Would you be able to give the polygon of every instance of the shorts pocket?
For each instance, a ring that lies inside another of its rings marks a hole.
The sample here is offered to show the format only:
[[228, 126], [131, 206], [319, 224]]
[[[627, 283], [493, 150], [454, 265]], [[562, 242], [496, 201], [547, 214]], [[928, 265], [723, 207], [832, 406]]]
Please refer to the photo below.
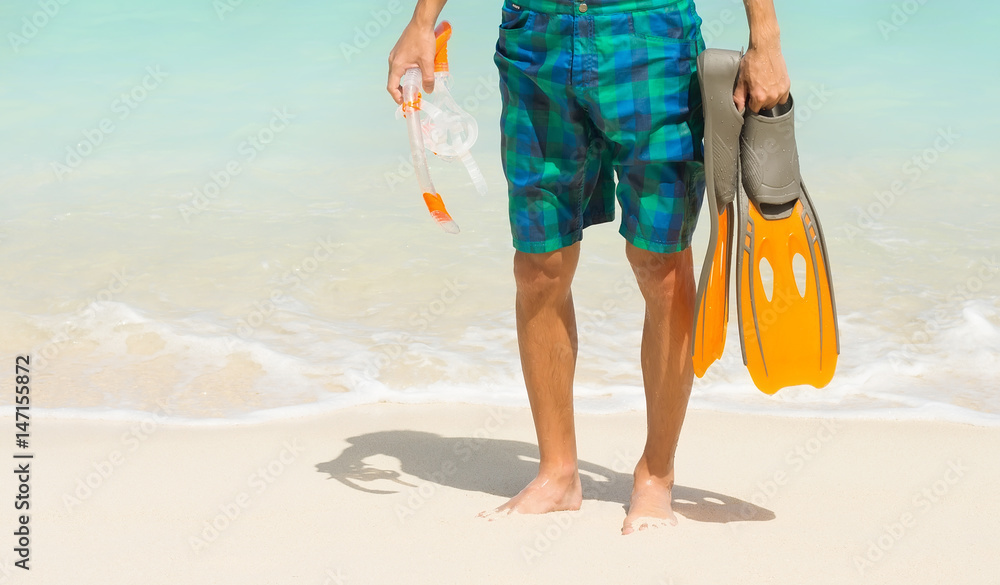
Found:
[[499, 28], [503, 31], [512, 31], [527, 28], [534, 13], [524, 9], [508, 0], [502, 7], [502, 14], [501, 23]]
[[688, 42], [696, 39], [698, 35], [698, 26], [692, 19], [691, 14], [672, 7], [656, 9], [629, 13], [629, 21], [632, 34], [639, 38], [670, 43], [679, 43]]

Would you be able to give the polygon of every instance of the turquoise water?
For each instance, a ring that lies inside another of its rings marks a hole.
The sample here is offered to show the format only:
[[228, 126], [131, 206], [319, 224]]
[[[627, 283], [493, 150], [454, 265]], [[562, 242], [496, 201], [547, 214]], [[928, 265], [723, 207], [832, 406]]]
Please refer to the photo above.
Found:
[[[499, 2], [451, 2], [443, 14], [456, 28], [450, 51], [456, 99], [479, 120], [480, 138], [474, 150], [492, 191], [480, 198], [460, 166], [431, 161], [434, 179], [463, 231], [458, 237], [442, 233], [427, 216], [409, 168], [406, 132], [386, 91], [386, 57], [413, 9], [411, 2], [144, 1], [5, 1], [0, 8], [0, 132], [0, 260], [0, 361], [27, 351], [36, 356], [40, 406], [71, 414], [156, 410], [156, 399], [170, 399], [187, 418], [237, 418], [274, 409], [314, 409], [375, 400], [454, 400], [525, 404], [513, 334], [511, 252], [498, 147], [500, 99], [492, 58]], [[1000, 211], [994, 161], [1000, 118], [994, 105], [1000, 44], [992, 30], [1000, 7], [964, 1], [806, 3], [777, 1], [784, 48], [798, 105], [798, 135], [804, 175], [825, 224], [837, 287], [843, 350], [837, 377], [826, 390], [789, 389], [770, 399], [754, 391], [740, 361], [734, 321], [725, 359], [695, 386], [694, 404], [706, 408], [802, 413], [833, 410], [850, 415], [1000, 418], [1000, 400], [992, 390], [1000, 374]], [[580, 408], [599, 411], [642, 406], [637, 353], [642, 310], [614, 225], [588, 229], [575, 295], [581, 327]], [[748, 33], [739, 1], [698, 2], [709, 45], [739, 49]], [[696, 258], [703, 249], [703, 228], [696, 239]]]

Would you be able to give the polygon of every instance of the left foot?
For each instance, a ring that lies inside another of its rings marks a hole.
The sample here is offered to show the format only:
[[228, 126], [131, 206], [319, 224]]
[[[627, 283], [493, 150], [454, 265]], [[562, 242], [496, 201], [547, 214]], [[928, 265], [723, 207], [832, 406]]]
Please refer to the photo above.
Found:
[[665, 477], [656, 477], [647, 472], [642, 464], [636, 468], [634, 485], [628, 512], [622, 528], [622, 534], [627, 535], [637, 530], [677, 524], [677, 519], [671, 507], [673, 480], [674, 476], [672, 471]]

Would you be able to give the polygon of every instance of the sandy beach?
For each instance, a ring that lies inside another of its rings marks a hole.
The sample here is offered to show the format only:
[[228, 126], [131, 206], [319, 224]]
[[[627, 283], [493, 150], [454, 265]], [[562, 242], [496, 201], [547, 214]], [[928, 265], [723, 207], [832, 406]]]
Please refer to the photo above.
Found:
[[[802, 419], [690, 412], [678, 451], [678, 482], [674, 496], [679, 525], [623, 536], [619, 533], [631, 484], [630, 469], [643, 443], [644, 414], [577, 415], [585, 500], [579, 512], [482, 520], [476, 514], [501, 504], [532, 478], [537, 455], [529, 410], [455, 404], [405, 405], [383, 403], [340, 410], [320, 416], [241, 425], [202, 426], [165, 424], [153, 416], [134, 422], [61, 419], [35, 413], [32, 427], [30, 573], [16, 568], [11, 535], [1, 554], [0, 583], [164, 584], [603, 583], [683, 584], [688, 583], [998, 583], [1000, 511], [994, 492], [1000, 480], [1000, 429], [948, 423]], [[9, 481], [4, 481], [6, 500], [15, 497]], [[5, 513], [5, 531], [17, 520]]]
[[[479, 126], [473, 154], [490, 190], [483, 198], [464, 164], [429, 154], [430, 175], [462, 232], [447, 234], [429, 216], [404, 120], [387, 90], [387, 58], [410, 20], [415, 0], [325, 2], [3, 0], [0, 9], [2, 67], [0, 169], [0, 362], [8, 368], [0, 398], [0, 458], [0, 585], [389, 585], [616, 585], [895, 584], [1000, 585], [1000, 193], [995, 176], [1000, 120], [994, 96], [1000, 2], [778, 2], [782, 55], [792, 82], [800, 172], [822, 221], [835, 287], [841, 351], [833, 380], [823, 388], [790, 387], [771, 397], [756, 390], [744, 362], [734, 297], [725, 355], [695, 385], [678, 449], [674, 501], [679, 524], [621, 536], [634, 468], [646, 440], [641, 342], [647, 311], [619, 231], [630, 215], [587, 228], [572, 292], [579, 351], [573, 381], [584, 502], [580, 511], [539, 516], [477, 517], [504, 503], [535, 476], [538, 452], [520, 363], [512, 240], [501, 117], [505, 92], [496, 58], [502, 2], [449, 2], [440, 19], [451, 23], [449, 92]], [[749, 28], [738, 0], [695, 0], [706, 47], [748, 48]], [[692, 243], [696, 275], [712, 234], [705, 204]], [[13, 413], [30, 388], [30, 424], [18, 430]], [[948, 30], [961, 31], [961, 43], [928, 42]], [[17, 356], [31, 356], [29, 372], [16, 371]]]

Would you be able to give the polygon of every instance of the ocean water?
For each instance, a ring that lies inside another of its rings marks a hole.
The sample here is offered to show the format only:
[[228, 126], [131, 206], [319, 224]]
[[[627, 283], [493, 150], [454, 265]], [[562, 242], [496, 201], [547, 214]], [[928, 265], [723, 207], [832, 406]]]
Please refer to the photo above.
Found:
[[[428, 217], [409, 166], [406, 130], [386, 92], [386, 57], [413, 9], [410, 1], [144, 0], [9, 0], [0, 5], [0, 261], [0, 363], [31, 354], [34, 406], [53, 416], [128, 417], [157, 412], [180, 422], [218, 424], [305, 413], [375, 401], [453, 401], [527, 405], [517, 358], [504, 179], [499, 164], [499, 93], [493, 59], [499, 1], [452, 2], [442, 15], [455, 26], [450, 53], [456, 99], [478, 119], [481, 134], [474, 153], [490, 185], [488, 196], [476, 194], [463, 167], [431, 159], [432, 175], [463, 233], [444, 234]], [[827, 389], [788, 388], [769, 398], [755, 390], [741, 362], [734, 318], [724, 359], [694, 384], [692, 407], [731, 411], [960, 420], [980, 424], [1000, 424], [1000, 192], [995, 162], [1000, 116], [994, 106], [1000, 45], [993, 31], [1000, 7], [966, 0], [804, 2], [776, 1], [796, 103], [802, 171], [824, 223], [837, 290], [842, 350], [837, 374]], [[643, 308], [614, 223], [587, 229], [574, 292], [581, 334], [576, 393], [579, 410], [602, 412], [643, 407], [638, 355]], [[740, 1], [702, 0], [698, 5], [709, 46], [740, 48], [748, 35]], [[695, 264], [701, 264], [707, 228], [696, 235]], [[9, 410], [14, 394], [0, 393], [0, 409]]]

